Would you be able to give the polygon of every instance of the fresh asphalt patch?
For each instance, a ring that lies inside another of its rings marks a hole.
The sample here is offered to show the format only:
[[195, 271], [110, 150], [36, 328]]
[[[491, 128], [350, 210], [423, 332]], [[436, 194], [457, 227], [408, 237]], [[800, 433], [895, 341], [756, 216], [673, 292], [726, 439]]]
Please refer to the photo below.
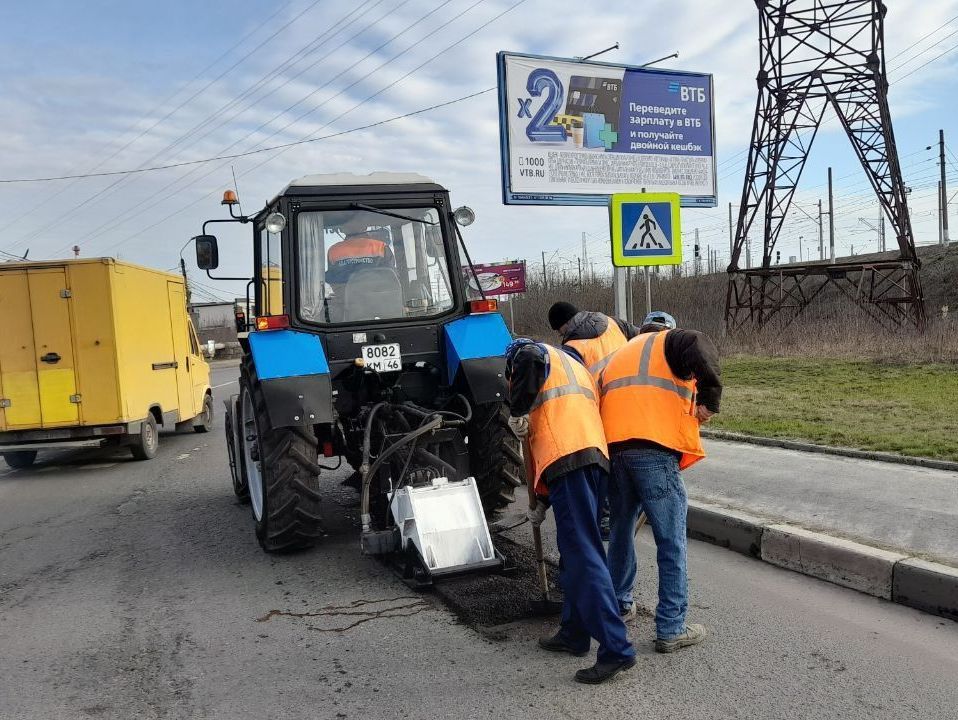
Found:
[[[494, 545], [507, 559], [512, 567], [505, 571], [466, 575], [437, 581], [434, 587], [435, 594], [464, 624], [485, 634], [492, 628], [523, 620], [543, 616], [535, 606], [542, 596], [534, 550], [500, 536], [494, 538]], [[558, 580], [558, 569], [547, 563], [550, 588], [549, 598], [560, 602], [562, 598]]]

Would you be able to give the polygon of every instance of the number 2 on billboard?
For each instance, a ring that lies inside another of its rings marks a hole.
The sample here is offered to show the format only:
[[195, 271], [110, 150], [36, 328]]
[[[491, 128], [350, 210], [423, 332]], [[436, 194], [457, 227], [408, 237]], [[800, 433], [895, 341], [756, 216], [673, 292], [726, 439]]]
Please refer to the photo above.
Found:
[[529, 74], [527, 82], [527, 91], [534, 97], [540, 97], [544, 90], [548, 92], [545, 100], [526, 128], [526, 135], [531, 142], [565, 142], [567, 135], [565, 127], [561, 125], [549, 125], [548, 123], [560, 112], [563, 95], [563, 89], [557, 74], [551, 70], [543, 68], [537, 68]]

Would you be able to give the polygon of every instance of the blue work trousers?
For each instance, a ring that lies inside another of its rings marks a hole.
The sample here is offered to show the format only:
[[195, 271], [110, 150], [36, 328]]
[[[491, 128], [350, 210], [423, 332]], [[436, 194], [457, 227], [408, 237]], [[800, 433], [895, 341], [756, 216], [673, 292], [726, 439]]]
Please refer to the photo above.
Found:
[[601, 468], [591, 465], [560, 476], [549, 483], [549, 495], [556, 522], [558, 547], [560, 552], [560, 581], [564, 595], [560, 634], [567, 644], [576, 651], [587, 652], [594, 637], [599, 643], [597, 658], [598, 662], [618, 662], [633, 657], [635, 652], [628, 638], [625, 626], [620, 616], [597, 521], [600, 489], [607, 476]]
[[631, 604], [636, 571], [634, 529], [640, 509], [644, 509], [655, 540], [659, 580], [658, 589], [658, 603], [655, 615], [657, 638], [670, 640], [686, 631], [685, 622], [688, 604], [687, 573], [687, 496], [675, 454], [664, 450], [650, 449], [636, 449], [612, 453], [612, 477], [609, 487], [611, 515], [611, 531], [608, 556], [610, 572], [620, 606]]

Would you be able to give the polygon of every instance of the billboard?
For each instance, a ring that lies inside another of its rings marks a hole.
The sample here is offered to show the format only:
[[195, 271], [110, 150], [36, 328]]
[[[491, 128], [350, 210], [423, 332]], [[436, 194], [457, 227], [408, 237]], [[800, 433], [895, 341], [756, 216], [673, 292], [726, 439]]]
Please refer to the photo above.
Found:
[[502, 166], [503, 200], [508, 204], [607, 205], [611, 194], [637, 191], [679, 193], [683, 207], [712, 207], [717, 206], [712, 75], [502, 52], [497, 55]]
[[475, 275], [466, 268], [466, 277], [471, 287], [476, 290], [476, 277], [483, 291], [486, 295], [503, 295], [526, 292], [526, 268], [524, 260], [507, 262], [474, 265]]

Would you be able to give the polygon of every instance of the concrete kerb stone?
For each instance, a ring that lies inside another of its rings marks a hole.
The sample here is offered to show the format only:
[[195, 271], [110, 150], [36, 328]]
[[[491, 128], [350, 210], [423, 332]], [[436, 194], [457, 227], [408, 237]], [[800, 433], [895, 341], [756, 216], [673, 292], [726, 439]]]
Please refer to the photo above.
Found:
[[701, 432], [703, 437], [711, 439], [746, 443], [758, 445], [852, 458], [930, 468], [958, 472], [958, 462], [920, 457], [899, 455], [892, 453], [820, 445], [812, 443], [787, 439], [762, 437], [703, 428]]
[[694, 539], [703, 541], [741, 553], [760, 558], [763, 532], [767, 521], [746, 513], [716, 506], [690, 499], [688, 511], [688, 535]]
[[917, 558], [906, 558], [895, 565], [893, 576], [892, 598], [895, 602], [930, 613], [953, 619], [958, 621], [958, 568], [951, 567]]
[[958, 620], [958, 568], [948, 566], [811, 531], [793, 525], [777, 523], [740, 511], [689, 499], [688, 532], [689, 537], [755, 557], [771, 564], [940, 616]]
[[888, 600], [892, 600], [892, 584], [895, 564], [909, 557], [904, 554], [887, 551], [789, 525], [766, 525], [762, 539], [761, 558], [767, 562]]

